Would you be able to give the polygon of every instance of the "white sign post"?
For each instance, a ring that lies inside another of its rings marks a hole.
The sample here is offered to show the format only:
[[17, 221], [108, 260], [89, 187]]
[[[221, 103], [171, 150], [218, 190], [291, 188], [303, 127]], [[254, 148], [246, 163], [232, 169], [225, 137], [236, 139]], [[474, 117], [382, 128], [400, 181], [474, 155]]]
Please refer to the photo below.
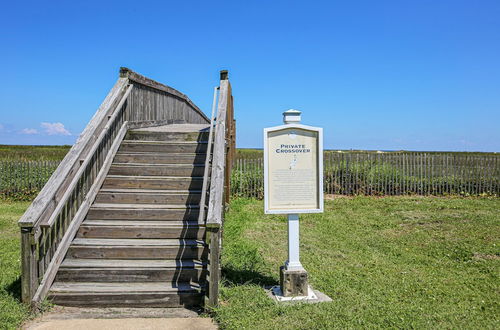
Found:
[[280, 270], [280, 285], [282, 296], [287, 297], [306, 297], [311, 294], [307, 280], [307, 273], [300, 262], [299, 243], [299, 213], [318, 213], [323, 212], [323, 133], [322, 128], [300, 125], [301, 111], [291, 109], [283, 113], [284, 125], [264, 129], [264, 186], [265, 214], [288, 214], [288, 259]]

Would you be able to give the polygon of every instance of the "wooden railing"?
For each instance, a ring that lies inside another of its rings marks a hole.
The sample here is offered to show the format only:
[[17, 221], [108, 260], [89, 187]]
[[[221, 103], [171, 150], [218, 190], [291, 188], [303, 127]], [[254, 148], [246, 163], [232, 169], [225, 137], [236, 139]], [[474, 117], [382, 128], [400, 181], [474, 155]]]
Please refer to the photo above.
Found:
[[210, 122], [209, 118], [184, 94], [170, 87], [157, 82], [132, 71], [127, 68], [120, 68], [120, 77], [128, 79], [134, 86], [127, 109], [128, 117], [131, 127], [156, 126], [167, 124], [184, 123], [205, 124]]
[[209, 246], [209, 253], [207, 301], [206, 303], [209, 307], [218, 305], [218, 296], [220, 276], [220, 259], [221, 237], [225, 207], [230, 195], [230, 179], [235, 143], [233, 101], [230, 82], [229, 84], [227, 71], [221, 71], [221, 78], [219, 90], [219, 97], [217, 113], [217, 118], [213, 148], [212, 164], [210, 180], [210, 189], [207, 218], [206, 222], [207, 232], [207, 242]]
[[202, 223], [206, 221], [206, 216], [208, 196], [207, 196], [210, 183], [211, 172], [212, 156], [212, 152], [214, 124], [216, 104], [219, 87], [214, 87], [213, 101], [210, 122], [208, 139], [204, 171], [202, 188], [200, 201], [199, 206], [199, 211], [198, 222]]
[[45, 298], [59, 266], [74, 235], [90, 204], [94, 194], [104, 166], [113, 147], [117, 147], [115, 141], [124, 135], [126, 101], [132, 88], [128, 83], [127, 79], [120, 78], [102, 104], [75, 144], [70, 150], [41, 191], [20, 220], [22, 252], [22, 301], [36, 305]]
[[205, 123], [209, 120], [185, 95], [170, 87], [160, 84], [123, 67], [120, 71], [120, 77], [88, 125], [20, 220], [22, 252], [22, 300], [35, 306], [45, 298], [68, 248], [105, 178], [115, 154], [129, 127], [161, 125], [171, 123]]

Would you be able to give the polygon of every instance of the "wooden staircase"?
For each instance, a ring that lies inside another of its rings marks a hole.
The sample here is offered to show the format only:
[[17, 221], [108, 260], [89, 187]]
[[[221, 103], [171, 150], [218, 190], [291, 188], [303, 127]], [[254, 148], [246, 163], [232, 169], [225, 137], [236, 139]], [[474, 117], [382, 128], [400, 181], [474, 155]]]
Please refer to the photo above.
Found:
[[235, 127], [232, 91], [227, 71], [220, 71], [220, 85], [215, 87], [211, 117], [207, 117], [185, 94], [126, 68], [121, 68], [119, 78], [70, 150], [18, 222], [21, 236], [22, 301], [37, 309], [46, 298], [59, 305], [97, 307], [212, 307], [217, 305], [220, 279], [220, 252], [225, 208], [229, 201], [231, 164], [235, 151]]
[[68, 306], [189, 307], [201, 305], [206, 285], [208, 248], [205, 242], [205, 222], [198, 219], [208, 139], [208, 125], [183, 124], [129, 130], [116, 153], [105, 180], [69, 248], [47, 296], [56, 304]]

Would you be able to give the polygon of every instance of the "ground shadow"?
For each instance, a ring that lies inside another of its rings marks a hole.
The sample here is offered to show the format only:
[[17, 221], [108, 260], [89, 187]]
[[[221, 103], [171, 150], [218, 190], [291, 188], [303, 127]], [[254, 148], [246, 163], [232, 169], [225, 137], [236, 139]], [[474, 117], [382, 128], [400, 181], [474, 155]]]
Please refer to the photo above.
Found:
[[229, 284], [234, 285], [255, 284], [261, 286], [269, 286], [278, 285], [277, 281], [273, 278], [269, 276], [263, 274], [257, 271], [251, 270], [245, 270], [237, 269], [230, 267], [222, 267], [222, 276], [225, 281]]
[[19, 275], [16, 279], [5, 287], [6, 292], [20, 302], [22, 301], [21, 292], [21, 278]]

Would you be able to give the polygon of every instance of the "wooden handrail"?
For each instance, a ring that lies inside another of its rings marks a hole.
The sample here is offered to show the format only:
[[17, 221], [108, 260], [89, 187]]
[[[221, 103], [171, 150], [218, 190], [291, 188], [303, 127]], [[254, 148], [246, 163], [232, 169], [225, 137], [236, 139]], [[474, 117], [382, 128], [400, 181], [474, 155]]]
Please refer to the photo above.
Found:
[[[78, 182], [86, 167], [92, 158], [87, 156], [82, 163], [79, 169], [75, 175], [55, 209], [51, 216], [47, 219], [41, 222], [40, 226], [44, 228], [48, 228], [52, 226], [59, 215], [64, 206]], [[93, 155], [100, 143], [104, 138], [110, 126], [114, 121], [119, 113], [119, 111], [115, 111], [111, 116], [108, 121], [108, 122], [99, 135], [88, 154]], [[119, 104], [115, 108], [119, 110], [123, 106], [133, 87], [132, 85], [129, 85]]]
[[200, 201], [199, 208], [199, 215], [198, 220], [200, 223], [205, 221], [206, 207], [207, 192], [207, 188], [209, 184], [209, 176], [210, 166], [212, 159], [212, 152], [213, 134], [215, 110], [216, 106], [217, 94], [219, 87], [215, 87], [214, 90], [213, 101], [210, 122], [207, 151], [206, 154], [204, 172], [202, 188]]
[[226, 143], [226, 116], [228, 100], [229, 82], [228, 80], [221, 80], [220, 87], [216, 126], [213, 150], [212, 166], [210, 190], [210, 197], [206, 225], [208, 227], [222, 227], [222, 221], [224, 202], [225, 161]]
[[76, 143], [70, 150], [30, 207], [23, 216], [19, 222], [21, 229], [22, 263], [22, 301], [35, 305], [44, 298], [52, 282], [58, 267], [64, 256], [73, 236], [72, 231], [82, 213], [86, 214], [86, 209], [96, 177], [101, 173], [103, 161], [110, 151], [111, 139], [115, 139], [121, 124], [125, 121], [126, 111], [125, 103], [133, 87], [129, 86], [126, 78], [120, 78], [81, 135]]
[[98, 132], [105, 123], [110, 111], [115, 109], [114, 105], [121, 100], [128, 82], [127, 78], [120, 78], [118, 80], [76, 142], [54, 172], [41, 191], [28, 208], [19, 221], [18, 225], [23, 228], [31, 228], [35, 227], [42, 221], [52, 214], [53, 211], [60, 200], [59, 196], [63, 194], [67, 185], [72, 179], [80, 166], [80, 159], [83, 159], [97, 137]]
[[[32, 306], [37, 306], [39, 302], [45, 298], [73, 238], [95, 197], [108, 171], [115, 153], [127, 131], [128, 126], [125, 120], [126, 114], [125, 103], [133, 86], [130, 86], [114, 110], [113, 114], [107, 117], [108, 121], [93, 144], [82, 163], [80, 168], [74, 176], [51, 217], [49, 218], [50, 222], [44, 220], [30, 233], [22, 231], [23, 274], [22, 278], [23, 302], [31, 301]], [[25, 239], [28, 234], [30, 239]]]
[[220, 254], [224, 213], [226, 202], [229, 195], [229, 181], [231, 166], [234, 144], [234, 116], [231, 91], [231, 86], [228, 80], [228, 74], [225, 70], [221, 72], [221, 78], [219, 90], [219, 98], [217, 114], [217, 121], [213, 148], [212, 165], [210, 181], [210, 196], [206, 224], [207, 230], [206, 239], [209, 249], [207, 299], [206, 302], [207, 307], [213, 307], [218, 305], [218, 297], [220, 277]]

